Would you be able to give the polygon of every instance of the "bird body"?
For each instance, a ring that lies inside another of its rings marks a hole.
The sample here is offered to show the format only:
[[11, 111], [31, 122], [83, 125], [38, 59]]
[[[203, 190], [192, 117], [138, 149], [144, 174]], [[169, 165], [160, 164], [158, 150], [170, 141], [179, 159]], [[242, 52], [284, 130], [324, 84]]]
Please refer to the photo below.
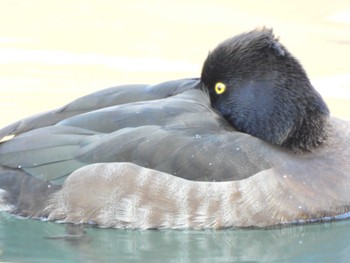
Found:
[[271, 30], [261, 29], [242, 34], [225, 41], [210, 53], [203, 66], [201, 78], [176, 80], [154, 85], [127, 85], [106, 89], [78, 99], [61, 108], [24, 119], [1, 129], [0, 158], [0, 206], [17, 215], [76, 223], [93, 223], [103, 227], [133, 228], [215, 228], [261, 226], [320, 220], [338, 217], [349, 212], [350, 196], [348, 192], [350, 181], [350, 123], [329, 116], [328, 109], [322, 98], [311, 85], [301, 65], [273, 35]]

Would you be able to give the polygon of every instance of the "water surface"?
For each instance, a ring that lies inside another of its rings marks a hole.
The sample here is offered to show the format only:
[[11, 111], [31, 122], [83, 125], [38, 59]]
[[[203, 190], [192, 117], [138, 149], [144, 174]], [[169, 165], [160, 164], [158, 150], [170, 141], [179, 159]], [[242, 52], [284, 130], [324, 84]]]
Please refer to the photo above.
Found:
[[77, 238], [64, 238], [65, 234], [73, 232], [80, 233], [82, 227], [70, 225], [16, 218], [4, 213], [0, 213], [0, 260], [8, 262], [161, 262], [315, 262], [350, 262], [350, 220], [342, 221], [293, 226], [271, 229], [230, 229], [217, 231], [213, 230], [196, 231], [192, 230], [132, 230], [104, 229], [92, 227], [86, 227], [83, 235]]

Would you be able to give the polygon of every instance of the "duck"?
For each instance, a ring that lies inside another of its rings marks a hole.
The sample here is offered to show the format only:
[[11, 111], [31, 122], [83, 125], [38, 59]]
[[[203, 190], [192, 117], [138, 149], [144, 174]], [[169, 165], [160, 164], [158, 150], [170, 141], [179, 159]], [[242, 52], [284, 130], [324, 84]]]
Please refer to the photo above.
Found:
[[204, 62], [200, 78], [174, 80], [154, 85], [140, 84], [113, 87], [84, 96], [58, 109], [38, 114], [8, 125], [0, 130], [0, 208], [13, 214], [30, 218], [78, 224], [94, 224], [101, 227], [149, 229], [169, 228], [174, 229], [194, 228], [262, 227], [347, 218], [350, 208], [350, 123], [330, 116], [329, 109], [320, 94], [315, 90], [302, 66], [273, 33], [272, 29], [260, 28], [228, 38], [210, 52]]

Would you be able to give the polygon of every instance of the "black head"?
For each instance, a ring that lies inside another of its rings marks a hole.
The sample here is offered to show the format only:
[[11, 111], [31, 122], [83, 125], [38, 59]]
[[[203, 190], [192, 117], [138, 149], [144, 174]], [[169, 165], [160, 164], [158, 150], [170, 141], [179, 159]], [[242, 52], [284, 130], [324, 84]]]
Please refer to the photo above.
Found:
[[329, 110], [319, 93], [313, 88], [302, 66], [274, 36], [272, 30], [263, 28], [238, 35], [219, 44], [208, 56], [203, 66], [201, 77], [201, 81], [208, 90], [212, 105], [216, 109], [238, 130], [252, 135], [271, 143], [284, 146], [297, 152], [311, 150], [326, 140], [327, 135], [326, 126], [329, 115]]

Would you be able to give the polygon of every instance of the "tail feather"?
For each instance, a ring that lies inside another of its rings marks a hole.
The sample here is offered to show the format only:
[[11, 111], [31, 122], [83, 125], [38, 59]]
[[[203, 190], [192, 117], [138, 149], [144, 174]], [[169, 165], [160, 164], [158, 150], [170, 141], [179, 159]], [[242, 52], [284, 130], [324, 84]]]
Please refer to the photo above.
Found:
[[0, 166], [0, 210], [10, 210], [10, 212], [21, 216], [37, 218], [42, 217], [47, 217], [47, 214], [44, 213], [44, 209], [47, 201], [51, 195], [62, 187], [60, 186], [51, 184], [50, 182], [38, 179], [30, 175], [19, 169], [13, 169]]

